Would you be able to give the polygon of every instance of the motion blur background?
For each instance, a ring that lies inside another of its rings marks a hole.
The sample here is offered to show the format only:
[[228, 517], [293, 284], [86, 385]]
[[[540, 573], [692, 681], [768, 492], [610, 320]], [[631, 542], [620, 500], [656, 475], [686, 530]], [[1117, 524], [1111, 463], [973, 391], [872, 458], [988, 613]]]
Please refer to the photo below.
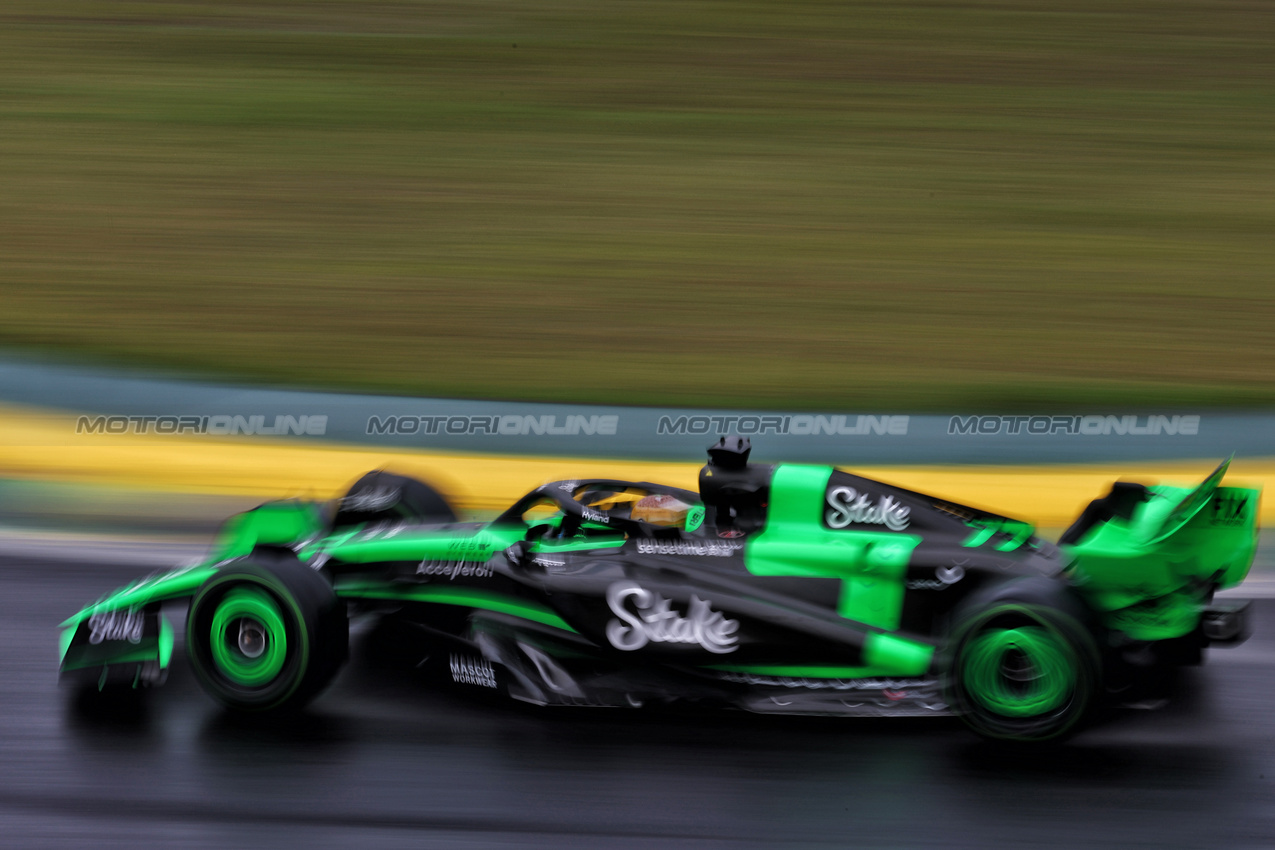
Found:
[[[261, 0], [5, 0], [0, 5], [0, 378], [12, 358], [220, 380], [218, 404], [243, 385], [485, 399], [875, 413], [1114, 413], [1265, 414], [1275, 401], [1275, 4], [1261, 0], [1038, 0], [841, 2]], [[429, 478], [441, 457], [266, 439], [76, 434], [82, 396], [69, 391], [47, 410], [0, 405], [0, 845], [21, 847], [474, 846], [598, 847], [1113, 846], [1270, 848], [1275, 841], [1274, 602], [1259, 600], [1257, 637], [1192, 672], [1164, 711], [1113, 716], [1050, 755], [996, 750], [946, 721], [842, 724], [810, 719], [523, 713], [439, 694], [360, 655], [305, 717], [295, 723], [236, 723], [203, 696], [183, 664], [140, 711], [103, 716], [82, 712], [55, 688], [55, 624], [92, 598], [151, 569], [198, 556], [218, 521], [271, 495], [335, 495], [358, 473], [396, 458]], [[1127, 466], [892, 471], [887, 478], [1019, 514], [1045, 517], [1031, 493], [1067, 502], [1068, 518]], [[494, 500], [582, 470], [560, 458], [453, 457], [456, 481]], [[1199, 480], [1220, 458], [1186, 440], [1171, 466], [1143, 453], [1138, 472]], [[1275, 438], [1259, 434], [1232, 471], [1275, 481]], [[1244, 591], [1273, 596], [1268, 545]], [[625, 474], [693, 485], [698, 456], [665, 474]], [[41, 368], [15, 372], [35, 399]], [[204, 413], [262, 414], [247, 401]]]
[[1053, 2], [500, 2], [60, 2], [7, 0], [0, 16], [0, 345], [266, 383], [481, 398], [909, 410], [1049, 410], [1081, 405], [1265, 405], [1275, 399], [1270, 321], [1275, 303], [1275, 8], [1245, 0], [1057, 0]]

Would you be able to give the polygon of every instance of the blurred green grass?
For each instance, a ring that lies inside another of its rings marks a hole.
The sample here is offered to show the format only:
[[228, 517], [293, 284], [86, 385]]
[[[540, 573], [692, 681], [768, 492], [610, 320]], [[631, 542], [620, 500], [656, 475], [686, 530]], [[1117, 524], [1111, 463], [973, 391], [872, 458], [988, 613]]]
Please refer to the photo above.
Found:
[[435, 395], [613, 402], [905, 410], [1030, 410], [1199, 405], [1267, 406], [1275, 401], [1275, 6], [1265, 2], [883, 2], [879, 3], [621, 2], [32, 2], [0, 5], [0, 345], [261, 382]]

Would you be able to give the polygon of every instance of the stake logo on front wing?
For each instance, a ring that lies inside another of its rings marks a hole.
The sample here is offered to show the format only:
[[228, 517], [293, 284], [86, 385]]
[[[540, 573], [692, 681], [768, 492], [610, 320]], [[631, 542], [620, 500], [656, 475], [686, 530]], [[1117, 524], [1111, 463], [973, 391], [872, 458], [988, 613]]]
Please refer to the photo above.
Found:
[[[605, 632], [611, 645], [620, 650], [631, 651], [641, 649], [649, 643], [668, 643], [697, 644], [711, 653], [726, 654], [737, 650], [739, 622], [713, 610], [711, 603], [694, 595], [690, 596], [689, 613], [685, 616], [673, 609], [671, 600], [635, 584], [619, 583], [609, 586], [607, 593], [608, 606], [617, 618], [608, 622]], [[631, 599], [632, 609], [625, 606]]]
[[105, 640], [109, 641], [126, 640], [134, 644], [139, 643], [143, 635], [144, 617], [142, 611], [126, 610], [99, 612], [90, 616], [88, 623], [90, 632], [89, 643], [95, 645], [100, 644]]
[[890, 531], [902, 531], [910, 525], [910, 508], [900, 504], [888, 495], [879, 496], [875, 504], [868, 493], [860, 493], [852, 487], [836, 487], [827, 494], [827, 503], [829, 507], [825, 514], [825, 520], [830, 528], [841, 529], [853, 524], [885, 525]]

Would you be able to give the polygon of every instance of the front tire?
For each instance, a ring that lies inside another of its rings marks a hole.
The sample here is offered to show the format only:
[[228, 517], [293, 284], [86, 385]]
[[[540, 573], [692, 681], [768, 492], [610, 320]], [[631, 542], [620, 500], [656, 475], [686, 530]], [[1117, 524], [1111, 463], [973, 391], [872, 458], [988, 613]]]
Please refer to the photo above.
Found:
[[1044, 587], [1033, 582], [1017, 588], [1011, 585], [968, 604], [956, 615], [949, 645], [947, 679], [949, 702], [973, 730], [989, 738], [1033, 742], [1059, 739], [1074, 731], [1086, 716], [1097, 691], [1099, 676], [1099, 655], [1082, 606], [1062, 586]]
[[192, 601], [187, 620], [186, 645], [191, 664], [203, 688], [226, 707], [242, 711], [267, 711], [301, 707], [328, 684], [347, 656], [348, 628], [344, 607], [327, 580], [289, 555], [269, 556], [258, 554], [222, 569], [202, 586]]

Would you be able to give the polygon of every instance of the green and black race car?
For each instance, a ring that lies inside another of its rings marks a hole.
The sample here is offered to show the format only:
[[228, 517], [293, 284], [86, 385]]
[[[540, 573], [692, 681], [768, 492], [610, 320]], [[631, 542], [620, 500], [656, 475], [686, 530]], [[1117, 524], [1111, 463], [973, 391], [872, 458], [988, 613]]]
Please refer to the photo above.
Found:
[[636, 707], [684, 701], [756, 712], [835, 715], [958, 715], [984, 736], [1020, 740], [1056, 739], [1075, 729], [1100, 697], [1133, 690], [1182, 664], [1198, 663], [1206, 646], [1238, 643], [1247, 636], [1247, 604], [1213, 602], [1214, 591], [1241, 583], [1255, 554], [1259, 490], [1220, 486], [1226, 462], [1195, 489], [1120, 483], [1090, 505], [1056, 545], [1040, 539], [1026, 523], [819, 465], [750, 465], [748, 440], [730, 436], [712, 446], [696, 492], [651, 483], [598, 479], [559, 481], [534, 489], [493, 521], [460, 523], [441, 496], [419, 481], [383, 472], [369, 473], [336, 503], [272, 502], [229, 520], [207, 561], [142, 579], [83, 609], [62, 624], [61, 671], [101, 689], [159, 684], [165, 679], [176, 642], [163, 605], [186, 599], [185, 650], [203, 688], [230, 709], [262, 712], [303, 706], [330, 681], [347, 657], [349, 616], [371, 613], [406, 626], [422, 669], [444, 680], [535, 704]]

